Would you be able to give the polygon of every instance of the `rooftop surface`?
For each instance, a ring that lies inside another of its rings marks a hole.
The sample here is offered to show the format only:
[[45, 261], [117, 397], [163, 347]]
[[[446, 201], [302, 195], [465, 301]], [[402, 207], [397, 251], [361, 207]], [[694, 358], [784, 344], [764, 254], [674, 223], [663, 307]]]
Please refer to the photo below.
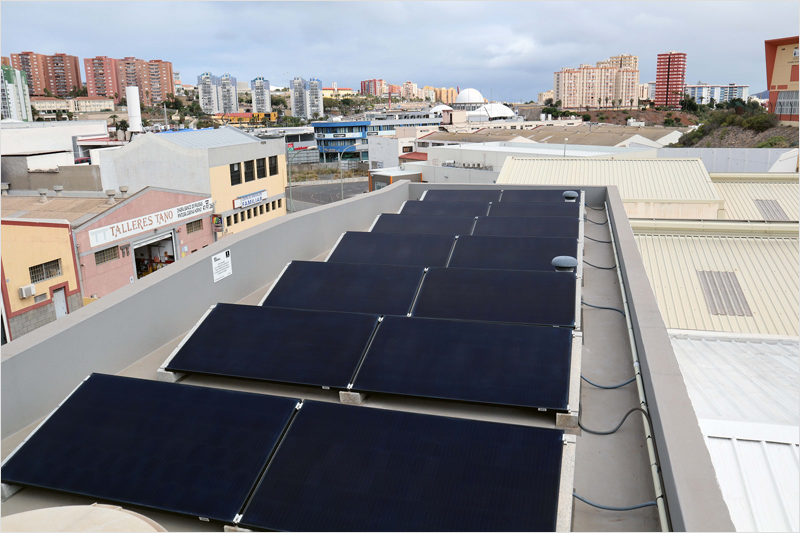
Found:
[[15, 219], [59, 219], [66, 220], [72, 223], [80, 223], [105, 211], [115, 206], [108, 204], [107, 198], [48, 197], [46, 203], [40, 203], [40, 196], [14, 196], [10, 195], [4, 197], [0, 203], [2, 218]]
[[631, 137], [638, 135], [652, 141], [656, 141], [676, 131], [685, 133], [691, 129], [687, 128], [643, 127], [604, 125], [595, 125], [581, 124], [576, 126], [543, 126], [531, 131], [525, 132], [524, 136], [533, 141], [541, 143], [575, 144], [613, 146], [623, 142]]
[[800, 184], [796, 181], [778, 179], [771, 182], [715, 182], [714, 186], [725, 201], [725, 218], [733, 220], [772, 221], [792, 221], [797, 222], [800, 218]]
[[613, 185], [618, 187], [623, 200], [678, 200], [696, 202], [705, 200], [711, 203], [722, 201], [700, 159], [671, 160], [637, 159], [624, 160], [515, 158], [507, 160], [497, 180], [497, 184], [536, 185], [549, 185], [560, 184], [572, 186], [585, 185]]
[[[367, 231], [377, 214], [397, 212], [405, 200], [417, 200], [428, 187], [447, 187], [401, 182], [370, 194], [276, 219], [218, 242], [167, 269], [158, 272], [3, 347], [3, 430], [2, 453], [5, 458], [89, 372], [102, 372], [155, 380], [157, 370], [211, 304], [222, 302], [256, 305], [291, 259], [323, 260], [343, 231]], [[644, 380], [655, 426], [674, 529], [732, 528], [713, 473], [713, 469], [683, 385], [676, 382], [668, 361], [674, 360], [665, 329], [657, 319], [658, 313], [618, 195], [611, 196], [607, 212], [592, 211], [593, 217], [608, 216], [613, 226], [616, 248], [600, 242], [613, 238], [608, 226], [586, 226], [585, 248], [585, 260], [597, 265], [615, 265], [615, 248], [620, 256]], [[631, 417], [616, 434], [605, 436], [583, 433], [578, 437], [574, 482], [575, 490], [587, 498], [610, 505], [630, 505], [654, 498], [653, 482], [641, 416]], [[626, 319], [614, 311], [584, 307], [582, 311], [581, 373], [599, 383], [617, 383], [635, 375]], [[375, 394], [367, 397], [364, 408], [390, 409], [531, 426], [553, 427], [553, 415], [525, 409]], [[588, 428], [611, 429], [628, 409], [640, 405], [636, 385], [607, 391], [585, 385], [581, 387], [582, 421]], [[575, 501], [570, 528], [581, 531], [646, 531], [660, 528], [655, 507], [626, 512], [603, 511]], [[337, 392], [315, 388], [195, 375], [188, 376], [185, 383], [338, 403]], [[624, 307], [616, 271], [585, 268], [582, 292], [587, 303], [612, 307]], [[2, 516], [37, 508], [93, 503], [94, 499], [53, 493], [27, 487], [1, 505]], [[222, 526], [152, 511], [141, 511], [170, 530], [220, 530]], [[212, 279], [211, 256], [230, 249], [235, 273], [216, 284]], [[587, 199], [590, 205], [603, 205], [605, 188], [594, 188]], [[110, 327], [138, 316], [137, 329]], [[667, 341], [665, 352], [654, 335]]]
[[156, 134], [158, 138], [186, 148], [194, 148], [205, 149], [260, 142], [258, 138], [233, 127], [221, 127], [214, 129], [213, 128], [198, 130], [184, 130], [174, 131]]

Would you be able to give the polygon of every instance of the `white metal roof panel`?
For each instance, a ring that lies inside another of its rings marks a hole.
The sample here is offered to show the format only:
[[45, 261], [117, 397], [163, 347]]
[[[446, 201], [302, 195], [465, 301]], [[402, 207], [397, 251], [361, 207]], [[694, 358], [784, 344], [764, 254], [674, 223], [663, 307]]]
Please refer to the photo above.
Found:
[[176, 132], [169, 132], [156, 134], [158, 139], [167, 141], [186, 148], [213, 148], [252, 143], [259, 143], [261, 139], [231, 127], [223, 127], [216, 129], [192, 130], [184, 130]]
[[532, 158], [510, 158], [505, 164], [497, 180], [497, 184], [557, 185], [617, 186], [624, 201], [639, 200], [678, 200], [694, 202], [701, 201], [722, 203], [722, 201], [700, 159], [670, 160], [638, 159], [614, 160], [610, 159]]
[[[635, 238], [663, 318], [668, 328], [677, 329], [773, 335], [797, 336], [799, 332], [798, 317], [800, 310], [800, 266], [799, 262], [800, 248], [797, 238], [784, 238], [688, 234], [650, 234], [645, 230], [634, 230]], [[699, 272], [733, 272], [753, 316], [738, 316], [734, 314], [713, 314]]]
[[736, 220], [775, 220], [779, 218], [773, 216], [768, 218], [764, 216], [756, 201], [761, 200], [771, 200], [777, 203], [786, 215], [788, 220], [795, 221], [800, 220], [800, 186], [797, 182], [793, 183], [745, 182], [715, 182], [714, 185], [724, 200], [724, 205], [727, 219]]
[[797, 338], [784, 338], [757, 336], [742, 336], [672, 330], [669, 335], [716, 471], [718, 480], [737, 531], [798, 531], [800, 508], [798, 504], [800, 500], [798, 457], [800, 438], [798, 425], [799, 377], [798, 364], [800, 343]]

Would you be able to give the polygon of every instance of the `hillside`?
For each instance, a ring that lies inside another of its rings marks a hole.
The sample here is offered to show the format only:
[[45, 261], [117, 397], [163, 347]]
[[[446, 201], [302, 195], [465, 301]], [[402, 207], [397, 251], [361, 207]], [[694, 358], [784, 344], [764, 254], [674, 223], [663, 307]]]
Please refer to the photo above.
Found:
[[[789, 126], [774, 127], [762, 132], [757, 132], [737, 126], [720, 127], [697, 142], [693, 147], [704, 148], [756, 148], [761, 147], [786, 148], [798, 146], [798, 128]], [[763, 146], [769, 141], [769, 146]]]
[[[688, 126], [697, 124], [698, 120], [696, 116], [679, 111], [659, 111], [651, 109], [644, 111], [638, 109], [630, 110], [632, 109], [615, 110], [603, 109], [601, 110], [591, 110], [587, 113], [591, 116], [591, 122], [600, 122], [619, 125], [625, 125], [627, 122], [627, 117], [631, 117], [638, 121], [645, 122], [646, 126], [664, 125], [665, 119], [670, 118], [674, 120], [680, 118], [680, 121], [672, 126]], [[577, 112], [578, 116], [585, 114], [585, 110], [584, 112]]]

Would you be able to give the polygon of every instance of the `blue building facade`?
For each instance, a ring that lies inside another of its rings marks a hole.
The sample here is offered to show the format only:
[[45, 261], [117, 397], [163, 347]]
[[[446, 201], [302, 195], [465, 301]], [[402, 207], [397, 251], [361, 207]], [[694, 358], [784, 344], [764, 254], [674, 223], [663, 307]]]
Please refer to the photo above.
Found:
[[312, 122], [315, 137], [320, 155], [320, 162], [330, 162], [338, 160], [340, 152], [343, 159], [359, 159], [363, 161], [369, 161], [368, 144], [368, 136], [394, 136], [397, 127], [433, 126], [441, 124], [441, 118], [425, 117], [393, 120], [378, 120], [343, 122]]

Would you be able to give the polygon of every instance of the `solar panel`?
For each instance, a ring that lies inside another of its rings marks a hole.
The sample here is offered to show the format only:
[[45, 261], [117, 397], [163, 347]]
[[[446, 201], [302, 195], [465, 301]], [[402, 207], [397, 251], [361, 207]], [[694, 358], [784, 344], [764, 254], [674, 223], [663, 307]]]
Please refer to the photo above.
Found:
[[572, 331], [567, 328], [561, 328], [399, 317], [386, 317], [379, 328], [354, 383], [354, 390], [550, 409], [566, 409], [568, 399]]
[[577, 257], [577, 238], [521, 237], [477, 236], [463, 236], [458, 239], [448, 266], [452, 267], [509, 270], [524, 270], [555, 271], [550, 261], [557, 256], [566, 256]]
[[582, 206], [576, 202], [571, 203], [565, 202], [500, 202], [492, 205], [489, 215], [491, 217], [569, 217], [579, 218]]
[[419, 266], [445, 266], [454, 243], [454, 235], [406, 234], [352, 232], [347, 232], [338, 244], [327, 262]]
[[423, 272], [423, 268], [402, 266], [293, 261], [275, 285], [264, 302], [264, 306], [375, 314], [406, 315], [413, 301]]
[[462, 216], [484, 216], [488, 214], [489, 202], [463, 202], [441, 201], [429, 201], [407, 201], [401, 210], [401, 214], [412, 215], [439, 215]]
[[413, 316], [497, 322], [562, 326], [573, 326], [575, 322], [575, 273], [449, 268], [431, 268], [427, 273], [413, 311]]
[[371, 232], [376, 233], [403, 233], [426, 234], [455, 235], [470, 235], [475, 221], [475, 217], [462, 216], [408, 215], [404, 214], [381, 214]]
[[2, 467], [2, 482], [50, 489], [130, 505], [135, 505], [230, 523], [243, 506], [291, 418], [298, 400], [241, 392], [98, 374], [92, 374], [22, 446]]
[[504, 190], [502, 195], [501, 202], [566, 202], [562, 194], [568, 190], [580, 193], [580, 189], [561, 189], [559, 190]]
[[242, 516], [241, 527], [289, 531], [555, 531], [564, 433], [559, 430], [450, 418], [381, 409], [307, 401], [297, 416]]
[[217, 304], [165, 368], [174, 372], [197, 373], [328, 387], [345, 388], [350, 382], [377, 323], [378, 315], [301, 310], [226, 304]]
[[577, 239], [579, 235], [579, 219], [564, 217], [501, 217], [479, 217], [472, 234], [477, 235], [511, 236], [524, 237], [569, 237]]
[[424, 201], [468, 202], [496, 202], [500, 201], [500, 197], [501, 191], [497, 190], [470, 190], [460, 189], [456, 190], [450, 189], [428, 189], [424, 196]]

